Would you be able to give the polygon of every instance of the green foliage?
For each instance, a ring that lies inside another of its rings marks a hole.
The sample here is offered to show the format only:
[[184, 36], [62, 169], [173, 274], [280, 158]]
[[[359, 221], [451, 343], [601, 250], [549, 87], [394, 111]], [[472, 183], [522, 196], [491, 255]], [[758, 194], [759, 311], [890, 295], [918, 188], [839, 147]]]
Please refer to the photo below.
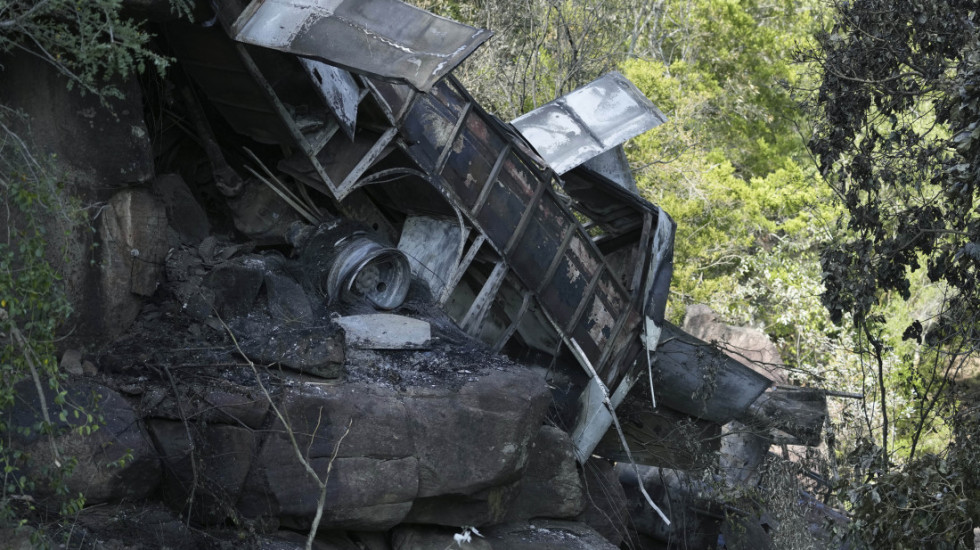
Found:
[[977, 418], [952, 383], [978, 350], [980, 299], [977, 246], [980, 241], [980, 212], [975, 208], [980, 170], [980, 142], [977, 138], [980, 62], [977, 31], [978, 3], [942, 0], [908, 1], [863, 0], [836, 4], [834, 22], [807, 59], [818, 69], [822, 81], [811, 101], [816, 130], [809, 144], [821, 172], [845, 208], [833, 240], [821, 254], [826, 290], [822, 300], [839, 324], [850, 324], [860, 336], [857, 350], [868, 362], [867, 436], [877, 443], [866, 442], [852, 452], [853, 480], [843, 499], [853, 507], [856, 533], [871, 548], [970, 548], [977, 516], [976, 444]]
[[[53, 243], [66, 241], [67, 236], [51, 235], [52, 227], [64, 227], [67, 234], [83, 220], [81, 208], [65, 198], [49, 161], [35, 159], [19, 136], [11, 132], [8, 124], [13, 116], [8, 110], [0, 110], [0, 202], [4, 205], [6, 225], [0, 231], [4, 239], [0, 243], [0, 336], [5, 342], [0, 348], [0, 411], [10, 410], [15, 404], [15, 384], [23, 379], [32, 380], [42, 389], [49, 390], [55, 397], [48, 406], [66, 416], [65, 392], [60, 388], [64, 374], [59, 371], [55, 356], [56, 333], [71, 311], [61, 275], [52, 262], [62, 253]], [[83, 497], [68, 495], [65, 482], [76, 464], [70, 456], [52, 466], [49, 474], [42, 479], [28, 478], [20, 473], [20, 467], [32, 458], [12, 446], [12, 437], [36, 434], [52, 437], [56, 417], [29, 427], [21, 427], [16, 435], [7, 424], [6, 415], [0, 415], [0, 467], [3, 485], [0, 489], [0, 523], [5, 524], [14, 520], [13, 498], [32, 494], [42, 482], [57, 494], [65, 513], [84, 504]], [[80, 423], [78, 429], [83, 432], [93, 430], [96, 420], [89, 416], [88, 421]]]
[[[120, 12], [123, 0], [4, 0], [0, 4], [0, 53], [16, 50], [30, 54], [53, 66], [67, 78], [68, 87], [78, 86], [84, 92], [94, 93], [102, 98], [121, 97], [121, 93], [112, 79], [144, 72], [149, 65], [162, 73], [170, 61], [146, 48], [150, 37], [139, 22], [123, 18]], [[172, 0], [172, 9], [183, 16], [190, 16], [190, 5], [187, 0]]]
[[980, 424], [975, 410], [960, 415], [954, 430], [955, 440], [944, 454], [924, 454], [897, 470], [883, 471], [878, 468], [880, 448], [866, 441], [849, 456], [851, 467], [865, 476], [849, 487], [847, 499], [852, 503], [853, 532], [869, 548], [917, 549], [921, 548], [950, 549], [973, 549], [973, 529], [980, 514], [980, 475], [976, 466], [980, 456]]
[[800, 69], [793, 64], [791, 52], [806, 40], [815, 27], [815, 21], [807, 2], [771, 2], [755, 0], [702, 0], [697, 2], [666, 2], [663, 21], [652, 29], [647, 39], [650, 54], [646, 60], [660, 66], [653, 78], [662, 80], [660, 92], [668, 92], [671, 97], [665, 102], [663, 93], [651, 96], [665, 112], [683, 114], [676, 120], [702, 139], [707, 147], [721, 147], [739, 175], [749, 179], [780, 169], [786, 157], [801, 161], [803, 152], [796, 128], [799, 115], [789, 91], [801, 81]]
[[831, 195], [812, 168], [798, 129], [802, 117], [792, 96], [793, 88], [805, 84], [803, 68], [794, 64], [791, 55], [795, 45], [805, 44], [817, 25], [817, 10], [805, 3], [787, 4], [751, 1], [733, 2], [706, 0], [693, 3], [667, 2], [663, 19], [644, 39], [650, 56], [624, 61], [622, 71], [671, 118], [669, 122], [627, 144], [641, 189], [649, 199], [665, 208], [678, 222], [671, 315], [679, 321], [687, 304], [706, 303], [732, 323], [759, 326], [778, 340], [789, 367], [826, 382], [826, 371], [842, 363], [844, 354], [818, 298], [822, 290], [817, 259], [819, 242], [829, 237], [830, 223], [838, 214]]
[[973, 144], [975, 94], [968, 85], [974, 78], [975, 6], [946, 1], [901, 3], [865, 1], [839, 7], [839, 21], [821, 40], [819, 56], [823, 77], [816, 103], [819, 128], [810, 145], [825, 176], [843, 200], [848, 212], [847, 226], [851, 234], [824, 254], [828, 291], [825, 301], [836, 317], [849, 310], [859, 321], [869, 315], [885, 292], [894, 291], [907, 300], [910, 296], [909, 274], [925, 264], [931, 281], [946, 281], [962, 292], [962, 299], [974, 299], [977, 284], [970, 244], [978, 240], [977, 214], [971, 210], [977, 182], [971, 174], [980, 144]]
[[628, 55], [632, 36], [638, 36], [652, 7], [644, 0], [533, 0], [525, 2], [513, 2], [506, 0], [413, 0], [414, 5], [471, 25], [492, 29], [495, 35], [489, 44], [480, 49], [454, 72], [483, 106], [504, 119], [512, 119], [576, 88], [615, 68], [617, 63]]
[[[839, 323], [847, 313], [867, 336], [868, 351], [878, 364], [879, 397], [884, 401], [887, 382], [897, 383], [910, 399], [916, 421], [909, 433], [909, 454], [914, 456], [920, 434], [949, 403], [949, 381], [980, 341], [977, 314], [980, 309], [980, 282], [977, 278], [980, 256], [974, 253], [980, 238], [980, 213], [973, 207], [979, 192], [976, 174], [980, 167], [980, 141], [975, 140], [979, 93], [976, 84], [980, 63], [976, 30], [977, 4], [969, 1], [890, 2], [864, 0], [837, 6], [834, 26], [822, 36], [812, 58], [823, 78], [813, 101], [816, 132], [809, 144], [823, 174], [847, 210], [836, 239], [821, 255], [827, 291], [822, 300]], [[882, 447], [888, 449], [889, 418], [882, 416]], [[894, 407], [883, 406], [882, 413], [894, 412]], [[891, 331], [877, 329], [891, 324]]]
[[[84, 496], [70, 493], [67, 482], [78, 460], [74, 457], [61, 455], [56, 442], [56, 425], [66, 425], [83, 437], [99, 427], [101, 419], [67, 401], [62, 385], [64, 377], [55, 360], [57, 331], [72, 311], [58, 266], [65, 265], [66, 247], [77, 227], [87, 227], [84, 213], [63, 188], [61, 177], [51, 159], [34, 157], [29, 139], [11, 129], [29, 125], [6, 106], [0, 105], [0, 217], [6, 222], [0, 229], [0, 339], [0, 411], [15, 407], [15, 384], [23, 380], [32, 381], [42, 403], [44, 420], [32, 426], [9, 429], [6, 415], [0, 415], [0, 526], [24, 521], [18, 517], [33, 505], [32, 493], [43, 490], [54, 495], [63, 516], [77, 513], [85, 503]], [[22, 55], [32, 55], [56, 68], [65, 77], [68, 88], [97, 95], [104, 102], [122, 95], [115, 82], [152, 67], [161, 73], [170, 61], [148, 49], [149, 36], [138, 22], [121, 17], [122, 0], [0, 0], [0, 54], [12, 52]], [[37, 479], [23, 475], [20, 468], [33, 459], [11, 445], [13, 436], [39, 436], [50, 441], [51, 462]], [[186, 0], [171, 0], [172, 10], [189, 17], [191, 4]]]

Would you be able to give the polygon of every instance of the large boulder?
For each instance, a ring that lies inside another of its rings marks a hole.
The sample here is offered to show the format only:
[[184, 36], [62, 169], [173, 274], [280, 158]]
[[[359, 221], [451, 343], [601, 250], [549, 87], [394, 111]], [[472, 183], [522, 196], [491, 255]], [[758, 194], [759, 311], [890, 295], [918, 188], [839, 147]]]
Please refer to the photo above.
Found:
[[[65, 205], [79, 205], [65, 208], [63, 214], [39, 220], [45, 228], [48, 247], [46, 258], [62, 277], [73, 311], [62, 345], [73, 347], [102, 342], [121, 332], [137, 307], [130, 305], [118, 313], [106, 298], [105, 289], [112, 291], [109, 301], [118, 296], [132, 304], [138, 299], [128, 296], [129, 286], [105, 286], [103, 274], [97, 255], [100, 251], [89, 227], [100, 224], [107, 210], [102, 208], [114, 193], [125, 187], [148, 182], [153, 176], [154, 165], [150, 136], [143, 118], [144, 107], [141, 89], [135, 78], [116, 84], [124, 97], [108, 100], [108, 107], [94, 94], [82, 94], [77, 86], [69, 91], [66, 78], [54, 67], [23, 51], [0, 58], [0, 104], [10, 108], [3, 113], [7, 126], [17, 133], [30, 154], [46, 172], [52, 183], [57, 182], [59, 194]], [[18, 224], [18, 211], [0, 208], [0, 238], [4, 238], [4, 227], [11, 223]], [[84, 219], [89, 215], [96, 215], [99, 219]], [[24, 113], [24, 118], [12, 113]]]
[[150, 420], [147, 425], [165, 466], [165, 474], [162, 493], [165, 501], [173, 508], [202, 523], [213, 524], [235, 517], [234, 504], [238, 499], [249, 471], [250, 461], [240, 459], [254, 455], [258, 437], [254, 431], [245, 427], [222, 425], [211, 426], [197, 435], [188, 436], [190, 430], [198, 431], [200, 426], [188, 422], [164, 420]]
[[143, 96], [136, 78], [116, 84], [122, 93], [121, 99], [109, 99], [107, 108], [94, 93], [82, 94], [77, 86], [69, 90], [67, 81], [57, 68], [24, 53], [5, 57], [0, 67], [0, 103], [25, 113], [29, 118], [29, 127], [19, 128], [23, 135], [31, 135], [37, 158], [50, 158], [68, 177], [68, 181], [82, 189], [97, 194], [105, 189], [117, 189], [124, 185], [147, 182], [153, 177], [154, 167], [150, 136], [143, 118]]
[[152, 191], [163, 203], [171, 227], [181, 243], [196, 246], [209, 236], [211, 229], [210, 222], [205, 211], [181, 176], [177, 174], [164, 174], [156, 177], [152, 184]]
[[297, 528], [308, 528], [317, 510], [320, 498], [320, 487], [297, 456], [296, 445], [320, 481], [326, 480], [327, 489], [321, 524], [322, 528], [386, 529], [400, 522], [405, 516], [418, 493], [419, 470], [404, 403], [391, 389], [363, 384], [346, 384], [334, 386], [301, 385], [285, 389], [277, 407], [283, 418], [275, 418], [252, 465], [245, 491], [238, 503], [239, 510], [247, 517], [276, 517], [285, 524]]
[[525, 520], [538, 517], [561, 518], [573, 518], [585, 509], [585, 496], [582, 479], [574, 453], [574, 446], [567, 433], [553, 426], [543, 425], [531, 446], [528, 465], [519, 487], [518, 495], [511, 504], [505, 519], [509, 521]]
[[[335, 385], [291, 384], [275, 396], [280, 417], [273, 412], [236, 507], [248, 518], [275, 518], [284, 525], [300, 529], [308, 528], [319, 504], [320, 488], [296, 453], [297, 446], [320, 481], [326, 479], [326, 497], [320, 526], [325, 529], [385, 530], [409, 518], [413, 522], [471, 526], [500, 520], [504, 515], [528, 460], [528, 449], [544, 418], [548, 392], [543, 380], [529, 370], [515, 366], [491, 368], [470, 377], [460, 386], [392, 386], [355, 382]], [[471, 506], [445, 507], [467, 501]]]
[[186, 519], [181, 518], [161, 503], [152, 501], [138, 503], [128, 502], [100, 506], [86, 507], [74, 519], [68, 544], [52, 545], [52, 547], [83, 548], [92, 546], [108, 550], [138, 550], [161, 549], [188, 550], [198, 548], [222, 548], [216, 537], [189, 526]]
[[71, 383], [62, 388], [65, 392], [63, 401], [45, 384], [43, 398], [53, 424], [51, 437], [38, 432], [35, 427], [44, 421], [41, 397], [32, 380], [25, 380], [15, 385], [15, 400], [13, 408], [5, 412], [13, 447], [23, 452], [26, 460], [18, 465], [24, 475], [38, 483], [37, 496], [53, 496], [53, 490], [40, 482], [50, 478], [50, 470], [59, 468], [72, 460], [77, 460], [77, 465], [64, 480], [68, 493], [73, 496], [82, 493], [89, 505], [122, 499], [141, 499], [154, 492], [161, 478], [160, 462], [143, 426], [130, 404], [119, 393], [98, 384], [83, 382]]
[[100, 215], [99, 233], [101, 242], [101, 302], [102, 320], [107, 336], [118, 336], [136, 319], [145, 297], [152, 296], [163, 279], [164, 263], [168, 249], [167, 236], [167, 219], [164, 205], [149, 191], [141, 189], [126, 189], [114, 195]]
[[610, 462], [593, 456], [583, 465], [584, 477], [585, 504], [584, 511], [574, 519], [591, 527], [617, 547], [625, 538], [630, 520], [627, 508], [627, 497], [619, 480], [619, 476]]
[[724, 323], [715, 312], [705, 305], [693, 305], [688, 308], [684, 318], [683, 329], [697, 338], [714, 344], [735, 360], [769, 377], [779, 384], [788, 384], [788, 378], [778, 348], [764, 332], [751, 328], [734, 326]]
[[264, 425], [269, 409], [269, 401], [257, 385], [243, 385], [219, 378], [208, 379], [206, 384], [183, 383], [176, 385], [177, 393], [174, 393], [174, 386], [162, 381], [146, 382], [141, 391], [140, 409], [145, 417], [152, 419], [164, 419], [177, 421], [187, 418], [207, 424], [227, 424], [258, 429]]

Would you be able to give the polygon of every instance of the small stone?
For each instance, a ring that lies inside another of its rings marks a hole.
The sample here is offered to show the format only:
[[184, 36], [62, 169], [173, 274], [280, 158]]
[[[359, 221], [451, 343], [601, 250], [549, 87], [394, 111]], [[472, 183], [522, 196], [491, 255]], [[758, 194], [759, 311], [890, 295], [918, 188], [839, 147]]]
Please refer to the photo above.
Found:
[[80, 351], [75, 349], [69, 349], [63, 354], [59, 365], [62, 370], [72, 375], [79, 376], [83, 374], [82, 355]]
[[85, 376], [94, 376], [98, 374], [98, 369], [91, 361], [85, 360], [82, 364], [82, 371]]
[[138, 384], [126, 384], [119, 387], [118, 390], [122, 393], [129, 395], [140, 395], [144, 392], [144, 388]]

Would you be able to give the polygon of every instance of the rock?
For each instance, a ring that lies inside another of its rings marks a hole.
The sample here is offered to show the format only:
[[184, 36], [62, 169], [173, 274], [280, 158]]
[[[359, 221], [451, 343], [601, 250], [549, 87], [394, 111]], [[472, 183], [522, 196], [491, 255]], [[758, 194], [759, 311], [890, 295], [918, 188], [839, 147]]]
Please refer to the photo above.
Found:
[[405, 521], [412, 523], [428, 523], [447, 526], [466, 525], [482, 526], [499, 523], [503, 520], [519, 490], [519, 482], [513, 482], [463, 495], [455, 494], [445, 494], [427, 497], [421, 497], [415, 500]]
[[202, 282], [205, 297], [210, 299], [210, 306], [222, 319], [227, 320], [248, 315], [253, 310], [263, 284], [266, 272], [269, 268], [266, 257], [252, 255], [219, 264], [205, 276]]
[[30, 526], [24, 525], [25, 526], [12, 527], [0, 529], [0, 538], [3, 542], [3, 547], [7, 550], [31, 550], [35, 548], [31, 538], [35, 536], [36, 530]]
[[[262, 256], [255, 256], [252, 269], [244, 269], [243, 258], [232, 258], [243, 247], [220, 244], [212, 235], [201, 242], [197, 249], [185, 246], [173, 249], [168, 255], [166, 263], [167, 288], [178, 300], [184, 313], [201, 322], [212, 317], [217, 306], [227, 307], [229, 311], [218, 310], [220, 315], [240, 315], [252, 310], [264, 275], [267, 270]], [[236, 277], [247, 280], [249, 284], [244, 289], [238, 286], [230, 289], [221, 288], [222, 283], [235, 281]], [[231, 270], [212, 276], [212, 272], [220, 267]], [[216, 299], [215, 288], [220, 288]]]
[[445, 388], [411, 388], [405, 400], [410, 428], [415, 438], [420, 471], [418, 498], [407, 519], [413, 522], [446, 525], [481, 525], [500, 522], [504, 517], [511, 501], [517, 494], [517, 482], [526, 466], [531, 442], [540, 428], [548, 401], [543, 380], [529, 370], [515, 369], [511, 371], [495, 371], [463, 386], [458, 393], [447, 392]]
[[298, 214], [274, 191], [264, 184], [256, 180], [251, 180], [246, 183], [244, 192], [240, 195], [227, 201], [232, 214], [235, 227], [249, 239], [274, 243], [284, 243], [284, 236], [290, 224], [299, 220]]
[[58, 366], [63, 371], [76, 376], [83, 375], [82, 355], [80, 351], [76, 349], [69, 349], [64, 352]]
[[264, 423], [269, 407], [269, 402], [258, 387], [246, 387], [217, 378], [209, 380], [208, 385], [198, 385], [182, 381], [178, 386], [180, 393], [176, 397], [170, 384], [158, 382], [150, 385], [142, 394], [140, 408], [145, 417], [174, 420], [181, 420], [180, 408], [182, 407], [184, 417], [212, 424], [242, 425], [255, 429], [260, 428]]
[[277, 365], [293, 370], [322, 378], [337, 378], [341, 376], [345, 360], [344, 336], [335, 324], [320, 324], [309, 326], [288, 326], [258, 314], [254, 314], [231, 324], [232, 330], [236, 333], [241, 349], [248, 358], [260, 365]]
[[[449, 548], [464, 550], [492, 550], [492, 545], [479, 535], [469, 532], [468, 542], [463, 535], [468, 532], [461, 528], [442, 527], [429, 525], [416, 525], [406, 524], [399, 526], [392, 530], [392, 550], [445, 550]], [[459, 535], [460, 541], [456, 542], [454, 537]]]
[[540, 430], [531, 447], [529, 461], [516, 498], [511, 504], [505, 517], [506, 521], [525, 520], [538, 517], [559, 518], [572, 518], [581, 513], [585, 506], [585, 501], [582, 480], [575, 457], [572, 441], [564, 431], [552, 426], [544, 425]]
[[617, 546], [621, 544], [627, 533], [630, 520], [627, 508], [627, 497], [617, 473], [610, 462], [592, 456], [583, 466], [585, 501], [585, 509], [574, 519], [593, 528], [607, 540]]
[[[324, 478], [336, 445], [343, 436], [327, 485], [327, 499], [321, 526], [326, 529], [335, 528], [377, 530], [387, 529], [400, 522], [407, 513], [418, 491], [418, 466], [404, 403], [393, 390], [364, 384], [346, 384], [337, 386], [302, 385], [286, 388], [280, 398], [280, 409], [289, 420], [299, 445], [320, 479]], [[285, 517], [288, 524], [307, 528], [315, 513], [320, 490], [299, 461], [281, 422], [276, 419], [256, 459], [245, 493], [239, 502], [239, 510], [247, 517], [269, 516]], [[351, 431], [345, 435], [349, 421]]]
[[[300, 448], [320, 479], [330, 470], [321, 525], [323, 529], [384, 530], [404, 521], [473, 525], [501, 519], [527, 462], [527, 449], [543, 419], [549, 396], [542, 378], [528, 370], [517, 366], [506, 369], [490, 369], [469, 379], [462, 387], [408, 387], [401, 389], [363, 382], [334, 385], [295, 384], [286, 387], [276, 397]], [[316, 511], [320, 490], [298, 459], [281, 421], [277, 420], [268, 428], [237, 507], [246, 518], [274, 517], [290, 528], [306, 529]], [[447, 502], [456, 509], [445, 509]]]
[[149, 181], [153, 174], [154, 164], [149, 134], [143, 119], [143, 97], [137, 79], [117, 83], [123, 98], [110, 100], [111, 113], [94, 94], [81, 94], [77, 86], [72, 90], [67, 90], [66, 81], [56, 68], [47, 63], [38, 63], [36, 57], [25, 55], [5, 56], [3, 63], [3, 76], [0, 80], [0, 103], [14, 110], [23, 110], [30, 118], [30, 136], [38, 148], [34, 153], [37, 157], [51, 157], [75, 185], [92, 190], [118, 188], [122, 185]]
[[768, 432], [760, 429], [749, 426], [737, 421], [733, 421], [723, 426], [720, 449], [718, 457], [719, 466], [721, 473], [729, 484], [750, 487], [757, 485], [761, 475], [759, 467], [769, 451], [772, 440]]
[[[271, 536], [260, 536], [256, 546], [261, 550], [305, 550], [308, 534], [291, 531], [282, 530]], [[318, 532], [312, 543], [312, 550], [362, 550], [359, 546], [344, 533], [328, 532]]]
[[148, 429], [164, 464], [166, 473], [163, 485], [163, 498], [171, 507], [194, 518], [198, 523], [215, 524], [234, 517], [234, 505], [242, 491], [242, 487], [250, 469], [250, 461], [255, 453], [257, 438], [251, 429], [225, 425], [203, 427], [195, 425], [187, 426], [181, 421], [149, 420]]
[[416, 443], [415, 454], [419, 459], [420, 473], [419, 497], [446, 494], [466, 494], [515, 481], [520, 477], [527, 462], [531, 441], [539, 431], [550, 396], [543, 379], [526, 368], [516, 366], [506, 370], [489, 370], [486, 374], [474, 377], [456, 392], [443, 388], [414, 387], [404, 397], [408, 422]]
[[617, 546], [613, 545], [588, 525], [571, 521], [559, 520], [537, 519], [526, 522], [517, 522], [498, 525], [481, 529], [486, 539], [494, 548], [510, 550], [617, 550]]
[[352, 538], [359, 544], [361, 550], [392, 550], [388, 540], [387, 533], [375, 531], [363, 531], [351, 533]]
[[[54, 175], [63, 191], [62, 199], [72, 198], [87, 206], [104, 204], [113, 192], [127, 185], [147, 182], [153, 175], [153, 157], [149, 134], [143, 119], [143, 97], [137, 79], [117, 83], [123, 98], [109, 100], [111, 111], [93, 94], [80, 94], [78, 87], [68, 90], [65, 79], [52, 64], [37, 62], [37, 58], [22, 52], [6, 52], [0, 68], [0, 103], [7, 108], [6, 124], [26, 140], [35, 158], [53, 165]], [[111, 305], [104, 310], [104, 289], [99, 265], [93, 261], [94, 234], [87, 229], [95, 220], [79, 219], [68, 212], [65, 216], [52, 216], [42, 221], [49, 247], [46, 258], [63, 278], [73, 313], [66, 327], [67, 336], [62, 345], [77, 347], [101, 343], [120, 333], [126, 317], [116, 315]], [[10, 209], [1, 209], [0, 227], [8, 226]], [[24, 112], [25, 118], [16, 117], [16, 112]]]
[[[115, 391], [97, 384], [79, 382], [66, 385], [65, 405], [56, 405], [54, 391], [45, 387], [45, 399], [54, 427], [54, 441], [62, 462], [73, 456], [79, 463], [65, 481], [70, 495], [84, 494], [89, 505], [125, 498], [142, 499], [154, 491], [161, 478], [160, 463], [144, 429], [129, 403]], [[43, 420], [40, 399], [32, 381], [26, 380], [15, 385], [14, 407], [5, 413], [12, 438], [12, 446], [25, 452], [27, 462], [18, 465], [28, 477], [40, 481], [45, 478], [40, 469], [56, 463], [50, 438], [33, 431], [32, 427]], [[103, 418], [104, 424], [90, 433], [79, 433], [76, 428], [85, 426], [86, 414]], [[51, 496], [47, 487], [39, 486], [37, 495]], [[19, 429], [31, 429], [26, 436]]]
[[222, 548], [214, 544], [216, 540], [197, 529], [189, 527], [186, 521], [181, 519], [159, 502], [148, 501], [138, 504], [128, 503], [86, 507], [73, 519], [71, 544], [65, 545], [69, 548], [83, 548], [97, 540], [96, 547], [106, 550], [144, 550], [168, 548], [178, 550], [201, 548]]
[[715, 312], [705, 305], [693, 305], [688, 308], [684, 320], [683, 329], [692, 335], [706, 342], [714, 343], [729, 356], [756, 371], [769, 377], [779, 384], [788, 384], [788, 378], [778, 349], [765, 333], [755, 329], [734, 326], [723, 323]]
[[269, 272], [264, 275], [264, 281], [267, 297], [267, 304], [270, 315], [275, 323], [285, 327], [309, 324], [314, 319], [310, 301], [302, 286], [292, 278], [278, 273]]
[[82, 374], [91, 377], [97, 375], [98, 371], [96, 367], [92, 362], [88, 360], [84, 360], [82, 363]]
[[110, 335], [120, 335], [135, 319], [143, 303], [142, 297], [153, 295], [162, 280], [164, 263], [168, 248], [166, 238], [167, 221], [163, 205], [146, 190], [128, 189], [115, 194], [100, 216], [101, 261], [102, 317]]
[[196, 245], [209, 236], [211, 229], [207, 215], [181, 176], [177, 174], [164, 174], [156, 177], [152, 184], [152, 191], [161, 201], [165, 205], [165, 209], [170, 226], [175, 229], [184, 244], [191, 245]]
[[[670, 543], [671, 547], [716, 549], [723, 514], [710, 500], [713, 493], [712, 488], [700, 478], [698, 473], [638, 465], [639, 479], [630, 464], [617, 464], [616, 469], [628, 501], [628, 513], [633, 526], [638, 534], [665, 543]], [[655, 503], [667, 514], [672, 524], [666, 525], [646, 501], [639, 488], [640, 479]]]
[[334, 321], [344, 329], [346, 346], [361, 349], [425, 349], [430, 345], [432, 337], [430, 323], [401, 315], [385, 314], [368, 314], [339, 317]]

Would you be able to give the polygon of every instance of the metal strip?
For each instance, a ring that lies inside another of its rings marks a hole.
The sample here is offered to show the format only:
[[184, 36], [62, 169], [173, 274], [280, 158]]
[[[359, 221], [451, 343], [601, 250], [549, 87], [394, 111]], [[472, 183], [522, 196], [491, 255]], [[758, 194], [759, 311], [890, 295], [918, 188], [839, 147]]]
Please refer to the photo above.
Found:
[[398, 0], [316, 1], [276, 0], [253, 0], [257, 7], [250, 17], [238, 17], [231, 37], [237, 41], [314, 59], [355, 72], [407, 84], [422, 92], [428, 92], [433, 85], [450, 72], [492, 35], [490, 31], [473, 27], [439, 16]]
[[571, 240], [575, 233], [575, 224], [570, 224], [556, 253], [538, 288], [534, 290], [537, 295], [543, 294], [544, 289], [549, 286], [570, 244]]
[[303, 134], [299, 130], [288, 111], [263, 75], [243, 44], [236, 44], [236, 48], [240, 57], [253, 79], [265, 93], [275, 108], [276, 112], [284, 123], [298, 146], [302, 149], [321, 178], [334, 195], [337, 188], [323, 167], [316, 158], [314, 154], [310, 154], [311, 146]]
[[396, 128], [392, 127], [387, 130], [376, 142], [355, 166], [341, 184], [337, 192], [337, 198], [340, 200], [352, 191], [363, 174], [378, 158], [385, 148], [392, 140], [397, 132]]
[[499, 353], [500, 351], [506, 343], [511, 338], [523, 319], [523, 317], [527, 312], [530, 306], [532, 295], [531, 291], [525, 291], [523, 294], [523, 300], [518, 312], [512, 322], [494, 345], [492, 348], [493, 353]]
[[391, 109], [391, 107], [371, 80], [360, 74], [359, 77], [366, 90], [370, 93], [382, 111], [382, 112], [392, 125], [398, 125], [394, 114]]
[[457, 137], [465, 124], [466, 117], [468, 116], [473, 106], [473, 102], [467, 102], [457, 120], [451, 133], [450, 137], [436, 161], [433, 172], [437, 174], [441, 174], [445, 164], [447, 161]]
[[511, 145], [508, 143], [501, 151], [497, 158], [485, 183], [471, 211], [473, 216], [478, 216], [484, 205], [501, 169], [505, 159], [511, 151]]
[[307, 140], [310, 144], [310, 150], [312, 155], [317, 155], [326, 145], [332, 138], [336, 132], [340, 129], [340, 125], [337, 123], [335, 118], [331, 116], [331, 118], [328, 122], [328, 126], [323, 130], [317, 132], [315, 141], [311, 139], [307, 138]]
[[507, 243], [504, 249], [504, 255], [508, 257], [521, 238], [535, 212], [548, 183], [538, 180], [538, 186], [527, 205], [518, 224]]
[[[619, 379], [624, 367], [628, 371], [639, 363], [640, 352], [645, 353], [645, 348], [638, 338], [630, 342], [623, 350], [613, 354], [604, 370], [603, 377], [611, 383], [615, 382]], [[641, 365], [635, 368], [641, 368]], [[632, 357], [632, 362], [629, 361]]]
[[481, 231], [477, 236], [467, 252], [448, 281], [442, 295], [440, 296], [439, 301], [440, 305], [444, 305], [451, 295], [474, 259], [482, 245], [487, 239], [485, 234]]
[[629, 317], [629, 314], [632, 309], [628, 304], [627, 309], [622, 313], [613, 328], [601, 355], [597, 363], [597, 370], [603, 370], [606, 364], [614, 350], [614, 345], [626, 321]]
[[570, 335], [575, 326], [578, 324], [588, 304], [594, 296], [595, 289], [598, 284], [600, 278], [607, 268], [603, 262], [590, 281], [574, 314], [565, 328], [565, 333]]
[[653, 217], [652, 213], [648, 211], [644, 211], [643, 216], [643, 224], [641, 233], [641, 237], [639, 241], [637, 251], [640, 256], [637, 260], [633, 276], [630, 282], [631, 288], [628, 289], [630, 293], [630, 305], [632, 306], [639, 298], [642, 287], [643, 268], [647, 265], [647, 261], [639, 261], [641, 258], [646, 259], [648, 255], [649, 245], [652, 235]]
[[461, 328], [473, 337], [478, 337], [480, 329], [493, 301], [496, 297], [499, 290], [509, 269], [507, 263], [501, 259], [496, 265], [460, 324]]

